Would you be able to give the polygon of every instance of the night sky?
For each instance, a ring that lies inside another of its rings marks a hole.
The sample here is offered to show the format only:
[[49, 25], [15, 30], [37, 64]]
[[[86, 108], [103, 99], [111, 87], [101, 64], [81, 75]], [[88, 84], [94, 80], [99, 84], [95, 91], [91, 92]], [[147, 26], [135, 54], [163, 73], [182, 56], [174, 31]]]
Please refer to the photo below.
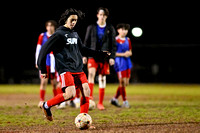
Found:
[[[184, 71], [190, 66], [195, 66], [188, 69], [190, 70], [194, 68], [199, 73], [197, 62], [199, 54], [200, 44], [199, 33], [200, 29], [199, 10], [197, 3], [189, 2], [185, 3], [181, 2], [158, 2], [132, 1], [124, 0], [120, 2], [114, 1], [108, 4], [106, 0], [80, 1], [74, 0], [72, 1], [63, 1], [61, 2], [57, 1], [49, 2], [34, 1], [34, 3], [29, 1], [11, 3], [6, 3], [5, 6], [6, 10], [2, 11], [3, 31], [5, 34], [2, 39], [3, 39], [1, 46], [1, 61], [0, 68], [5, 71], [7, 78], [12, 77], [17, 77], [22, 71], [34, 69], [35, 51], [38, 37], [41, 32], [45, 32], [45, 28], [44, 25], [46, 20], [53, 19], [58, 21], [61, 15], [67, 8], [72, 7], [82, 10], [86, 16], [84, 20], [80, 23], [77, 31], [82, 39], [84, 41], [85, 32], [88, 25], [96, 22], [96, 9], [101, 6], [109, 8], [110, 13], [108, 22], [112, 23], [115, 28], [118, 23], [129, 23], [132, 29], [134, 27], [141, 27], [143, 30], [143, 34], [140, 38], [136, 38], [131, 35], [130, 31], [128, 35], [131, 39], [133, 47], [133, 63], [146, 66], [153, 63], [157, 63], [161, 65], [170, 64], [174, 70], [178, 70], [181, 66]], [[193, 75], [188, 72], [188, 77]], [[171, 62], [167, 60], [171, 58]], [[187, 66], [188, 62], [191, 64]], [[195, 73], [194, 70], [191, 72]]]

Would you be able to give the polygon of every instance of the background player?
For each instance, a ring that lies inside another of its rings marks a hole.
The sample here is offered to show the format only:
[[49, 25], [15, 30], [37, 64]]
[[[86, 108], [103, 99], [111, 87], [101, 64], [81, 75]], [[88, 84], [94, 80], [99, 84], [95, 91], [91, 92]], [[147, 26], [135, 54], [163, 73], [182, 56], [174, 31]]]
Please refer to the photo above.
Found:
[[114, 66], [117, 73], [119, 82], [119, 86], [117, 90], [116, 94], [111, 100], [111, 104], [116, 105], [114, 106], [120, 107], [120, 106], [117, 99], [118, 99], [119, 96], [122, 95], [123, 103], [122, 107], [128, 108], [130, 107], [128, 102], [126, 98], [126, 92], [125, 87], [129, 84], [129, 80], [130, 78], [132, 65], [131, 61], [130, 56], [132, 56], [132, 47], [130, 39], [127, 37], [126, 36], [128, 33], [129, 28], [130, 30], [130, 26], [131, 25], [122, 23], [117, 25], [117, 32], [119, 33], [117, 37], [116, 36], [117, 49], [116, 53], [115, 64]]
[[[89, 57], [88, 62], [88, 80], [91, 92], [90, 94], [90, 98], [93, 99], [93, 95], [94, 81], [96, 73], [97, 72], [98, 72], [99, 88], [99, 103], [97, 104], [97, 108], [101, 110], [104, 110], [105, 108], [103, 105], [103, 101], [105, 92], [104, 92], [106, 85], [106, 75], [110, 74], [109, 63], [111, 66], [114, 65], [115, 51], [116, 51], [115, 34], [116, 34], [114, 28], [111, 24], [107, 24], [106, 21], [109, 14], [109, 12], [107, 8], [100, 7], [97, 11], [97, 17], [98, 19], [96, 24], [89, 25], [87, 29], [84, 43], [86, 46], [94, 50], [99, 50], [112, 52], [109, 60], [105, 61], [99, 60], [95, 58], [91, 57]], [[86, 65], [87, 59], [85, 56], [83, 59], [84, 65], [85, 63]]]
[[[51, 53], [47, 55], [46, 60], [46, 66], [47, 74], [47, 78], [40, 78], [41, 81], [40, 86], [40, 101], [38, 105], [39, 108], [40, 106], [40, 104], [44, 102], [45, 96], [45, 92], [48, 82], [49, 77], [50, 79], [50, 81], [53, 88], [53, 93], [55, 97], [57, 95], [56, 86], [56, 82], [55, 65], [55, 61], [54, 56], [52, 51]], [[53, 33], [54, 33], [57, 26], [57, 23], [53, 20], [48, 20], [45, 24], [46, 29], [47, 31], [43, 33], [40, 34], [38, 40], [36, 50], [35, 58], [35, 62], [36, 68], [38, 68], [37, 63], [38, 58], [41, 48], [43, 45]]]
[[38, 66], [41, 71], [42, 76], [46, 79], [47, 74], [45, 60], [46, 62], [46, 56], [50, 51], [54, 52], [56, 67], [61, 79], [62, 90], [64, 90], [64, 93], [58, 94], [53, 98], [44, 103], [41, 107], [46, 117], [50, 121], [54, 120], [53, 119], [50, 108], [64, 101], [70, 100], [76, 95], [75, 84], [78, 86], [81, 85], [80, 89], [82, 94], [80, 106], [80, 113], [88, 113], [89, 106], [89, 102], [90, 90], [88, 84], [87, 77], [83, 71], [83, 67], [82, 54], [86, 56], [91, 56], [104, 58], [110, 53], [90, 49], [86, 47], [84, 47], [77, 33], [73, 30], [78, 20], [83, 17], [83, 13], [72, 8], [68, 9], [62, 14], [59, 22], [61, 26], [57, 29], [55, 33], [51, 36], [41, 49], [38, 60]]

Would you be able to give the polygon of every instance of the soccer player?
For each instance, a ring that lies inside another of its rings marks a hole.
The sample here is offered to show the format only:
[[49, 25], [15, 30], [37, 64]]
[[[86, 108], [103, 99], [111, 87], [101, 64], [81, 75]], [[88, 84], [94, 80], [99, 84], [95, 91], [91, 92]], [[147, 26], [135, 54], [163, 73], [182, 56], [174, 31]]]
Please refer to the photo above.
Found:
[[[109, 64], [112, 66], [116, 62], [114, 61], [116, 49], [115, 35], [116, 35], [114, 27], [110, 24], [105, 22], [109, 16], [109, 12], [107, 8], [100, 7], [97, 11], [97, 19], [98, 19], [96, 24], [89, 25], [87, 29], [84, 44], [88, 47], [94, 50], [98, 50], [109, 51], [111, 54], [110, 59], [105, 61], [106, 60], [98, 60], [97, 58], [91, 57], [88, 58], [88, 77], [89, 86], [91, 91], [90, 95], [90, 99], [93, 99], [93, 95], [94, 81], [96, 72], [98, 72], [99, 90], [99, 101], [97, 105], [97, 109], [104, 110], [105, 108], [103, 104], [104, 94], [105, 94], [106, 80], [106, 75], [110, 74], [110, 71]], [[83, 57], [84, 64], [86, 64], [87, 60], [87, 58]]]
[[130, 39], [127, 36], [126, 38], [129, 28], [130, 30], [130, 26], [131, 25], [122, 23], [117, 25], [117, 32], [119, 33], [117, 37], [116, 36], [117, 49], [116, 54], [115, 63], [114, 67], [116, 71], [118, 76], [119, 84], [117, 91], [115, 95], [111, 100], [111, 104], [112, 104], [118, 107], [121, 107], [118, 102], [118, 100], [117, 100], [120, 95], [122, 95], [123, 103], [122, 107], [129, 108], [130, 106], [127, 100], [126, 96], [126, 92], [125, 87], [129, 84], [129, 80], [130, 78], [132, 65], [131, 61], [130, 56], [132, 56], [132, 47]]
[[41, 75], [45, 78], [47, 77], [46, 64], [46, 55], [52, 51], [53, 51], [55, 58], [56, 69], [60, 76], [61, 80], [62, 90], [64, 90], [64, 93], [58, 94], [53, 98], [43, 103], [41, 107], [46, 117], [50, 121], [54, 120], [53, 119], [51, 111], [51, 107], [52, 107], [64, 101], [72, 99], [76, 94], [75, 85], [81, 85], [80, 89], [82, 94], [80, 105], [80, 113], [88, 113], [89, 106], [89, 102], [90, 90], [88, 84], [87, 78], [85, 74], [82, 69], [83, 67], [82, 54], [86, 56], [92, 56], [98, 58], [103, 58], [107, 57], [110, 53], [90, 49], [84, 46], [83, 45], [80, 38], [78, 34], [73, 30], [77, 23], [79, 19], [83, 18], [84, 14], [80, 11], [72, 8], [68, 8], [61, 16], [59, 22], [61, 26], [57, 29], [55, 33], [51, 36], [41, 49], [38, 59], [38, 67], [41, 71]]
[[[40, 78], [41, 81], [40, 86], [40, 101], [38, 105], [39, 108], [41, 103], [42, 104], [44, 102], [45, 96], [45, 91], [48, 83], [48, 79], [50, 79], [51, 84], [53, 88], [53, 93], [55, 97], [57, 95], [56, 86], [56, 82], [55, 65], [55, 61], [54, 56], [52, 51], [51, 53], [47, 55], [46, 60], [46, 64], [47, 78], [41, 78], [41, 75]], [[40, 52], [41, 48], [43, 45], [53, 33], [54, 33], [57, 26], [57, 23], [53, 20], [49, 20], [45, 23], [46, 31], [46, 32], [40, 34], [38, 40], [36, 50], [35, 58], [35, 62], [36, 68], [38, 68], [37, 64], [38, 56]]]

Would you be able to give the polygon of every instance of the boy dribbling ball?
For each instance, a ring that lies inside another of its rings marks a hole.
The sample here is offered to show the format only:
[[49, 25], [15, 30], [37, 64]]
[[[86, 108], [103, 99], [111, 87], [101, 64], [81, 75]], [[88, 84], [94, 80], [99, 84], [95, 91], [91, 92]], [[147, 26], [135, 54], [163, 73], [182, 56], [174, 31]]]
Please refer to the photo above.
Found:
[[130, 39], [127, 36], [129, 28], [130, 30], [130, 26], [131, 25], [122, 23], [117, 25], [117, 32], [119, 33], [117, 37], [116, 38], [117, 49], [116, 54], [115, 63], [114, 67], [116, 71], [118, 76], [119, 84], [117, 91], [115, 95], [111, 100], [111, 104], [117, 107], [121, 107], [118, 102], [118, 98], [121, 94], [122, 96], [123, 102], [122, 107], [129, 108], [130, 108], [130, 106], [127, 100], [126, 96], [126, 92], [125, 87], [129, 84], [129, 80], [130, 78], [132, 65], [131, 61], [130, 56], [132, 56], [132, 47]]
[[89, 106], [89, 102], [90, 90], [88, 84], [87, 78], [85, 74], [82, 69], [83, 68], [82, 55], [88, 56], [92, 56], [97, 58], [101, 58], [103, 59], [107, 57], [110, 53], [90, 49], [84, 46], [78, 34], [73, 30], [77, 23], [79, 19], [83, 18], [84, 14], [79, 10], [73, 9], [74, 8], [69, 8], [62, 14], [59, 22], [61, 26], [55, 32], [42, 47], [38, 59], [38, 67], [41, 71], [41, 74], [45, 79], [47, 75], [46, 68], [46, 56], [49, 52], [53, 51], [55, 58], [56, 69], [60, 76], [62, 89], [64, 92], [57, 95], [53, 98], [43, 103], [41, 107], [48, 121], [52, 121], [53, 119], [51, 111], [51, 107], [63, 102], [71, 99], [76, 96], [76, 92], [75, 85], [80, 86], [82, 95], [80, 103], [80, 113], [88, 113]]

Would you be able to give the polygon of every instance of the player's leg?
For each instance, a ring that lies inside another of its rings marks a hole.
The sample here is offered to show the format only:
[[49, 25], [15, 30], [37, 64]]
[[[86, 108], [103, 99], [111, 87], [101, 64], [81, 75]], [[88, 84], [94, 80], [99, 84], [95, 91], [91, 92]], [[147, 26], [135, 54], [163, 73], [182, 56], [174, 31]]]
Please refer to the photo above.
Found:
[[53, 93], [54, 97], [57, 95], [56, 85], [57, 83], [56, 78], [51, 78], [51, 80], [50, 81], [53, 89]]
[[129, 108], [130, 108], [129, 102], [128, 101], [126, 97], [126, 87], [129, 83], [130, 75], [130, 69], [129, 69], [125, 71], [126, 73], [125, 79], [124, 77], [123, 80], [124, 84], [121, 90], [122, 97], [123, 103], [122, 107]]
[[80, 90], [82, 94], [81, 100], [80, 103], [80, 113], [88, 113], [89, 107], [89, 103], [90, 89], [88, 83], [83, 83], [81, 88], [80, 89]]
[[99, 74], [98, 78], [99, 82], [99, 102], [97, 106], [98, 109], [103, 110], [106, 108], [103, 106], [103, 102], [105, 93], [106, 81], [106, 75]]
[[62, 93], [57, 95], [43, 104], [42, 108], [47, 119], [51, 121], [53, 120], [50, 108], [53, 106], [54, 106], [64, 101], [70, 100], [72, 98], [76, 95], [76, 92], [74, 82], [74, 78], [71, 74], [70, 72], [67, 72], [61, 75], [61, 81], [62, 89], [65, 90], [65, 93]]
[[93, 99], [93, 93], [94, 85], [94, 81], [96, 73], [96, 68], [94, 67], [90, 67], [92, 68], [88, 68], [88, 82], [90, 90], [90, 99]]
[[[57, 84], [56, 88], [57, 94], [58, 96], [58, 94], [62, 94], [63, 93], [60, 80], [59, 81], [57, 80], [58, 81]], [[57, 106], [57, 109], [62, 109], [66, 107], [66, 102], [65, 101], [61, 103]]]
[[39, 108], [41, 105], [41, 103], [42, 105], [45, 99], [45, 95], [46, 89], [48, 82], [48, 78], [43, 79], [45, 78], [41, 78], [40, 81], [40, 101], [38, 105]]
[[74, 78], [76, 86], [79, 88], [82, 95], [80, 103], [80, 113], [88, 113], [89, 106], [89, 102], [90, 90], [88, 83], [87, 78], [84, 72], [81, 72], [83, 73], [79, 74]]
[[87, 65], [88, 69], [88, 83], [90, 90], [90, 99], [93, 99], [93, 92], [95, 80], [96, 71], [98, 67], [98, 63], [96, 63], [96, 62], [93, 58], [89, 58], [88, 61], [88, 67]]
[[117, 107], [121, 107], [121, 105], [119, 105], [118, 98], [121, 94], [121, 90], [123, 85], [123, 82], [122, 77], [121, 79], [118, 75], [119, 85], [118, 87], [115, 95], [110, 101], [111, 104]]

